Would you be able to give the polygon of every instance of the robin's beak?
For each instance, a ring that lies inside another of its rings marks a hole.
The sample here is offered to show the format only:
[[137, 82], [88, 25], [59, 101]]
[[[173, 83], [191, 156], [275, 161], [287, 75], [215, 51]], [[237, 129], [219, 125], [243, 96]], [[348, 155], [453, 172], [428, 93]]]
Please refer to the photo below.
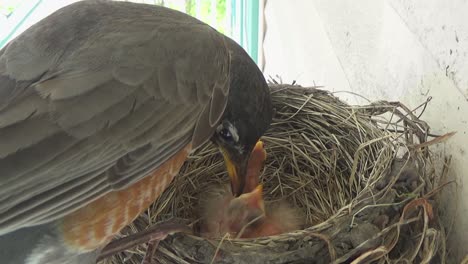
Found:
[[228, 173], [231, 179], [231, 187], [233, 195], [237, 197], [244, 193], [248, 193], [253, 191], [259, 183], [259, 176], [264, 162], [266, 158], [266, 152], [262, 141], [258, 141], [254, 148], [249, 156], [242, 155], [238, 155], [233, 159], [228, 152], [221, 148], [224, 158]]
[[232, 159], [226, 151], [222, 150], [223, 155], [228, 173], [231, 180], [231, 189], [234, 196], [237, 197], [241, 195], [243, 191], [246, 181], [247, 174], [248, 160], [249, 156], [238, 158], [240, 159]]

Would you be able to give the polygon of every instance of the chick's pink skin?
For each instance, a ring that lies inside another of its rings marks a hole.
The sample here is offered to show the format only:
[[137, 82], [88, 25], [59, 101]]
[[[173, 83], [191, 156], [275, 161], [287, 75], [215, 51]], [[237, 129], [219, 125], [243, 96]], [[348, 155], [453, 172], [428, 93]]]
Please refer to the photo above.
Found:
[[[262, 188], [260, 186], [253, 191], [234, 198], [226, 186], [223, 190], [219, 190], [219, 193], [210, 198], [205, 209], [204, 216], [205, 220], [203, 223], [201, 231], [204, 236], [213, 238], [216, 237], [222, 237], [227, 233], [231, 235], [231, 237], [238, 237], [239, 233], [246, 227], [250, 227], [250, 223], [254, 220], [259, 220], [263, 218], [265, 210], [264, 209], [263, 200], [257, 198], [261, 197]], [[256, 221], [252, 225], [252, 226], [256, 226]]]
[[255, 206], [254, 202], [259, 202], [263, 203], [263, 199], [258, 198], [261, 193], [261, 186], [260, 193], [254, 192], [259, 184], [259, 177], [264, 163], [266, 159], [266, 153], [263, 144], [260, 140], [255, 146], [250, 156], [247, 169], [246, 182], [243, 190], [243, 194], [236, 198], [225, 188], [216, 191], [206, 200], [203, 216], [206, 220], [200, 231], [207, 236], [214, 237], [218, 237], [228, 233], [235, 236], [249, 221], [248, 219], [254, 219], [262, 215], [264, 210], [258, 211], [263, 206]]
[[253, 192], [259, 186], [260, 182], [260, 178], [261, 172], [265, 162], [267, 156], [266, 151], [264, 148], [264, 145], [262, 141], [258, 141], [252, 151], [248, 164], [247, 169], [246, 182], [242, 193], [244, 194]]
[[267, 209], [267, 213], [264, 217], [260, 219], [257, 225], [255, 225], [251, 228], [246, 228], [244, 233], [240, 235], [243, 238], [253, 238], [270, 236], [277, 235], [289, 232], [300, 229], [302, 224], [301, 219], [299, 212], [285, 203], [278, 203], [275, 208], [271, 207]]
[[245, 187], [243, 191], [244, 193], [238, 197], [234, 198], [232, 194], [226, 189], [213, 197], [207, 204], [205, 211], [205, 216], [206, 222], [203, 226], [202, 233], [208, 237], [221, 237], [228, 233], [231, 237], [244, 238], [251, 238], [275, 235], [299, 229], [300, 226], [299, 215], [296, 210], [280, 203], [276, 208], [270, 208], [266, 214], [262, 192], [262, 185], [259, 185], [259, 178], [266, 156], [266, 152], [263, 147], [263, 143], [259, 141], [252, 152], [249, 162]]
[[254, 191], [242, 195], [236, 198], [232, 198], [229, 193], [223, 198], [216, 198], [218, 207], [211, 208], [217, 213], [207, 220], [205, 227], [206, 227], [204, 236], [214, 238], [223, 236], [228, 233], [232, 238], [252, 238], [276, 235], [300, 229], [301, 225], [300, 215], [298, 211], [284, 203], [275, 204], [275, 207], [268, 207], [266, 211], [262, 197], [262, 189], [260, 184]]

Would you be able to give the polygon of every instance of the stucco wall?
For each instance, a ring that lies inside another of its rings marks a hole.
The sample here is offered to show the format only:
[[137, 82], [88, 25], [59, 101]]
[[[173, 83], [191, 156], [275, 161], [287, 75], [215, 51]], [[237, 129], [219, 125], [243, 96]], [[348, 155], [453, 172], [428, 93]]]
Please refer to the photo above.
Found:
[[[279, 74], [285, 83], [294, 80], [303, 85], [318, 84], [334, 91], [349, 91], [356, 92], [372, 100], [379, 99], [400, 100], [412, 108], [425, 101], [429, 95], [433, 98], [424, 116], [431, 126], [434, 133], [459, 132], [451, 140], [438, 148], [441, 154], [453, 155], [451, 177], [456, 178], [459, 189], [445, 193], [444, 215], [447, 221], [454, 221], [449, 243], [450, 249], [458, 259], [468, 253], [468, 156], [468, 124], [468, 2], [461, 0], [446, 1], [430, 0], [420, 1], [410, 0], [293, 0], [287, 1], [269, 0], [265, 8], [266, 34], [264, 41], [265, 73], [272, 76]], [[339, 93], [348, 101], [362, 103], [363, 99], [343, 93]]]

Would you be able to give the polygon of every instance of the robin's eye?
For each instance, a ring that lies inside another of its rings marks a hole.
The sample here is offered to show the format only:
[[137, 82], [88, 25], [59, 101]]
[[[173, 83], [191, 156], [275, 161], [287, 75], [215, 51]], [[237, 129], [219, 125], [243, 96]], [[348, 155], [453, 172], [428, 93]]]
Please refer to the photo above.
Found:
[[236, 127], [229, 122], [225, 121], [217, 127], [216, 133], [217, 133], [219, 138], [224, 141], [230, 143], [237, 143], [239, 140], [239, 136]]
[[231, 132], [226, 128], [224, 128], [219, 131], [219, 135], [226, 141], [233, 141], [233, 136]]

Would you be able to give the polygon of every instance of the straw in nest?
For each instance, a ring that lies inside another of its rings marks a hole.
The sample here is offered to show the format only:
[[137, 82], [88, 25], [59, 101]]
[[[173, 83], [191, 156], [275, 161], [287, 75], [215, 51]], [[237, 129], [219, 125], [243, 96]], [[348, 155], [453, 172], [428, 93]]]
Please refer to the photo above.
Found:
[[[237, 239], [226, 237], [210, 240], [191, 234], [175, 234], [160, 242], [154, 258], [160, 263], [367, 263], [388, 263], [398, 260], [409, 263], [445, 262], [445, 237], [443, 228], [438, 225], [437, 212], [433, 210], [437, 191], [445, 174], [449, 159], [441, 173], [434, 169], [434, 158], [427, 146], [445, 140], [449, 135], [429, 140], [429, 127], [402, 104], [382, 101], [365, 106], [351, 106], [341, 101], [330, 93], [319, 89], [288, 85], [270, 84], [272, 97], [276, 112], [271, 128], [263, 138], [268, 155], [262, 178], [265, 201], [285, 201], [301, 210], [305, 215], [306, 229], [276, 236], [253, 239]], [[143, 230], [161, 221], [174, 218], [187, 220], [196, 229], [200, 216], [200, 198], [214, 186], [226, 184], [228, 180], [222, 158], [215, 146], [208, 144], [195, 152], [188, 160], [172, 184], [150, 208], [121, 234], [126, 235]], [[146, 245], [141, 245], [136, 248], [122, 252], [103, 261], [107, 263], [140, 263], [146, 251]]]

